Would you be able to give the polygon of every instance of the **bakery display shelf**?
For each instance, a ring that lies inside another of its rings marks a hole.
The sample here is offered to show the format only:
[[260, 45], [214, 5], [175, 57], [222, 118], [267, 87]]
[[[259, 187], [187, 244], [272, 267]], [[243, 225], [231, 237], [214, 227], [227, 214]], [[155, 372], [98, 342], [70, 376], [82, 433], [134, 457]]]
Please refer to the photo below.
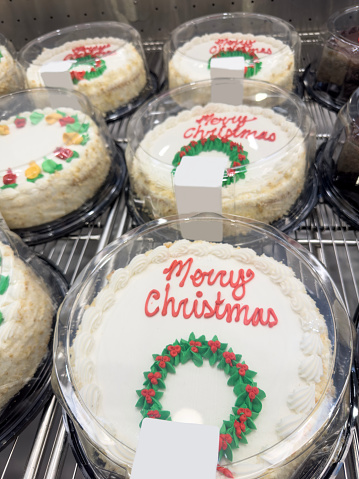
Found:
[[[76, 463], [70, 448], [66, 430], [62, 421], [62, 412], [53, 396], [44, 409], [27, 428], [0, 453], [0, 479], [20, 478], [29, 479], [41, 478], [52, 479], [84, 479], [81, 469]], [[311, 214], [290, 236], [304, 246], [325, 265], [336, 284], [351, 316], [354, 317], [359, 301], [359, 233], [337, 216], [321, 199]], [[71, 285], [83, 268], [95, 254], [111, 241], [134, 226], [126, 206], [125, 190], [120, 195], [110, 209], [101, 215], [97, 220], [85, 225], [79, 230], [65, 237], [35, 246], [34, 250], [50, 260], [60, 269]], [[342, 452], [345, 461], [338, 463], [335, 469], [330, 471], [329, 478], [348, 479], [359, 478], [359, 428], [354, 428]], [[336, 114], [322, 107], [306, 96], [304, 100], [317, 126], [317, 140], [318, 146], [327, 139], [333, 127]], [[161, 42], [145, 43], [150, 69], [157, 73], [160, 86], [164, 83], [162, 58], [160, 54]], [[318, 43], [319, 33], [302, 34], [302, 64], [303, 68], [310, 63], [312, 53]], [[128, 118], [118, 122], [110, 123], [109, 128], [118, 145], [126, 147], [126, 130]]]

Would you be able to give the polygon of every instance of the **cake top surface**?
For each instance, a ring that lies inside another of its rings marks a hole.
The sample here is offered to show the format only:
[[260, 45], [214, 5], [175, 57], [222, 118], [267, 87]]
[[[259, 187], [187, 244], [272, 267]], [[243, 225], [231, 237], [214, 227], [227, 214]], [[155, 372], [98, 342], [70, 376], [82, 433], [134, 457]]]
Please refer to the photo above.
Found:
[[[225, 420], [230, 423], [234, 405], [240, 407], [242, 389], [250, 384], [262, 406], [261, 411], [246, 397], [247, 408], [253, 411], [256, 430], [248, 420], [248, 443], [233, 447], [233, 462], [241, 461], [260, 454], [264, 461], [273, 461], [269, 449], [287, 437], [311, 415], [326, 393], [332, 366], [332, 348], [326, 324], [315, 303], [291, 269], [267, 256], [259, 256], [250, 248], [235, 248], [230, 245], [182, 240], [136, 256], [127, 267], [114, 271], [108, 283], [85, 310], [71, 349], [71, 365], [74, 384], [82, 401], [99, 424], [119, 441], [115, 448], [103, 446], [111, 457], [131, 463], [132, 453], [123, 449], [122, 443], [134, 451], [138, 439], [140, 422], [147, 412], [146, 394], [157, 399], [150, 411], [165, 412], [163, 419], [170, 417], [175, 421], [203, 423], [229, 427], [222, 434], [233, 433]], [[162, 372], [167, 387], [158, 396], [150, 394], [149, 373]], [[216, 361], [210, 358], [217, 340]], [[227, 358], [234, 361], [228, 366]], [[242, 388], [241, 378], [246, 378]]]
[[92, 119], [83, 112], [69, 108], [63, 108], [55, 109], [48, 107], [46, 108], [23, 112], [6, 120], [0, 121], [0, 147], [2, 153], [0, 157], [0, 175], [3, 179], [1, 188], [14, 188], [19, 184], [25, 184], [30, 181], [35, 181], [68, 167], [73, 160], [80, 157], [85, 151], [89, 142], [98, 135], [98, 130]]

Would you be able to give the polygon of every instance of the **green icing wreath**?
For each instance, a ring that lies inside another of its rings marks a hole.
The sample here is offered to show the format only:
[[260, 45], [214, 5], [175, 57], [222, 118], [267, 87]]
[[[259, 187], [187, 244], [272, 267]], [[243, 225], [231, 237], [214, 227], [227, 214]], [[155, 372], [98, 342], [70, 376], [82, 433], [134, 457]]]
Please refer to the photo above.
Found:
[[[88, 80], [92, 80], [100, 76], [104, 73], [107, 68], [106, 62], [102, 59], [93, 57], [90, 55], [78, 58], [73, 64], [70, 69], [71, 77], [74, 84], [78, 84], [81, 80], [85, 79]], [[83, 70], [79, 71], [73, 69], [82, 65], [86, 65], [91, 67], [90, 71]]]
[[223, 138], [213, 135], [212, 135], [207, 138], [203, 138], [198, 141], [192, 141], [187, 145], [182, 147], [176, 154], [172, 162], [173, 167], [172, 174], [174, 174], [184, 155], [194, 156], [203, 152], [212, 151], [222, 152], [228, 156], [230, 164], [228, 168], [224, 171], [223, 182], [223, 186], [228, 186], [233, 183], [245, 178], [246, 169], [245, 165], [249, 164], [248, 153], [244, 151], [242, 145], [225, 138]]
[[136, 391], [139, 398], [135, 406], [141, 409], [142, 419], [140, 423], [140, 428], [144, 418], [151, 418], [171, 421], [171, 413], [162, 409], [160, 400], [163, 395], [162, 390], [166, 389], [165, 382], [168, 373], [174, 374], [178, 365], [192, 361], [198, 367], [202, 367], [204, 359], [208, 359], [210, 365], [224, 371], [229, 378], [227, 384], [233, 388], [236, 399], [228, 420], [223, 421], [220, 431], [218, 460], [225, 456], [230, 462], [234, 459], [232, 450], [247, 442], [246, 435], [256, 428], [254, 422], [262, 408], [262, 401], [266, 395], [253, 380], [256, 372], [250, 370], [245, 362], [241, 362], [242, 356], [234, 353], [231, 348], [227, 349], [227, 344], [221, 343], [215, 335], [212, 340], [207, 341], [203, 334], [197, 339], [192, 331], [188, 339], [177, 340], [165, 347], [161, 354], [153, 354], [154, 362], [148, 371], [144, 372], [145, 380], [143, 384], [144, 388]]
[[261, 69], [262, 64], [255, 53], [251, 51], [247, 51], [243, 49], [230, 49], [226, 51], [221, 51], [211, 56], [208, 62], [208, 69], [210, 69], [211, 61], [213, 58], [224, 57], [243, 57], [245, 61], [245, 65], [244, 74], [245, 78], [249, 78], [257, 74]]

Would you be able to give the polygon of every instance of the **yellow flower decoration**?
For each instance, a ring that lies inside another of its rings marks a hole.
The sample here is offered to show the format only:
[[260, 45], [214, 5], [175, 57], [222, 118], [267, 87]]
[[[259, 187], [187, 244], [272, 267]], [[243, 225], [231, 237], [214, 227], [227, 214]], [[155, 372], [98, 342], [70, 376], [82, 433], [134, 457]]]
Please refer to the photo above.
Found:
[[63, 141], [67, 146], [73, 144], [81, 144], [81, 143], [83, 140], [83, 138], [79, 133], [75, 132], [72, 132], [68, 133], [64, 133], [63, 136]]
[[62, 118], [62, 115], [58, 113], [51, 113], [45, 117], [46, 122], [51, 125], [55, 123], [61, 118]]
[[34, 162], [30, 162], [30, 166], [25, 170], [25, 176], [29, 179], [34, 179], [38, 177], [41, 172], [41, 168]]
[[0, 135], [4, 136], [9, 134], [10, 132], [8, 125], [0, 125]]

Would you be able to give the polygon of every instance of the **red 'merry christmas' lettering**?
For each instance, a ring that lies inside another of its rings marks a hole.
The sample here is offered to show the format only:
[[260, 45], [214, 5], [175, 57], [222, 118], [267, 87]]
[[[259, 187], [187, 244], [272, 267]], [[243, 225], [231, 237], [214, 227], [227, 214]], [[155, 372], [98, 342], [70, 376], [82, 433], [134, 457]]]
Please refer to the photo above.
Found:
[[261, 140], [273, 142], [276, 140], [276, 133], [274, 132], [270, 133], [266, 131], [259, 131], [255, 129], [244, 128], [248, 123], [256, 121], [257, 117], [248, 118], [248, 115], [234, 115], [230, 117], [224, 116], [218, 116], [213, 113], [211, 114], [203, 115], [202, 117], [195, 120], [195, 126], [188, 128], [183, 135], [184, 139], [198, 139], [207, 138], [213, 135], [226, 139], [228, 138], [232, 139], [243, 138], [247, 139], [251, 136], [257, 140]]
[[224, 52], [226, 51], [240, 49], [244, 51], [251, 51], [257, 54], [264, 54], [269, 55], [273, 53], [270, 47], [264, 48], [266, 47], [258, 47], [254, 46], [257, 40], [243, 39], [236, 39], [222, 38], [215, 41], [214, 45], [210, 47], [209, 51], [210, 55], [215, 55], [222, 51]]
[[[215, 318], [219, 320], [225, 319], [227, 323], [242, 321], [244, 325], [259, 326], [257, 325], [267, 326], [271, 328], [278, 323], [278, 318], [272, 307], [266, 310], [257, 306], [252, 313], [248, 305], [239, 303], [246, 296], [246, 285], [254, 280], [255, 274], [251, 269], [225, 270], [216, 271], [212, 269], [204, 271], [197, 267], [193, 272], [193, 258], [189, 257], [186, 261], [178, 260], [173, 260], [170, 266], [162, 271], [166, 280], [165, 292], [161, 294], [157, 289], [153, 289], [149, 292], [145, 304], [145, 313], [149, 318], [158, 314], [175, 317], [181, 316], [185, 319], [193, 318]], [[224, 288], [230, 288], [234, 304], [226, 303], [220, 290], [217, 291], [215, 301], [211, 303], [203, 297], [203, 293], [199, 288], [204, 284], [211, 287]], [[195, 299], [184, 298], [179, 300], [171, 295], [171, 281], [178, 277], [180, 289], [188, 283], [196, 290]]]

